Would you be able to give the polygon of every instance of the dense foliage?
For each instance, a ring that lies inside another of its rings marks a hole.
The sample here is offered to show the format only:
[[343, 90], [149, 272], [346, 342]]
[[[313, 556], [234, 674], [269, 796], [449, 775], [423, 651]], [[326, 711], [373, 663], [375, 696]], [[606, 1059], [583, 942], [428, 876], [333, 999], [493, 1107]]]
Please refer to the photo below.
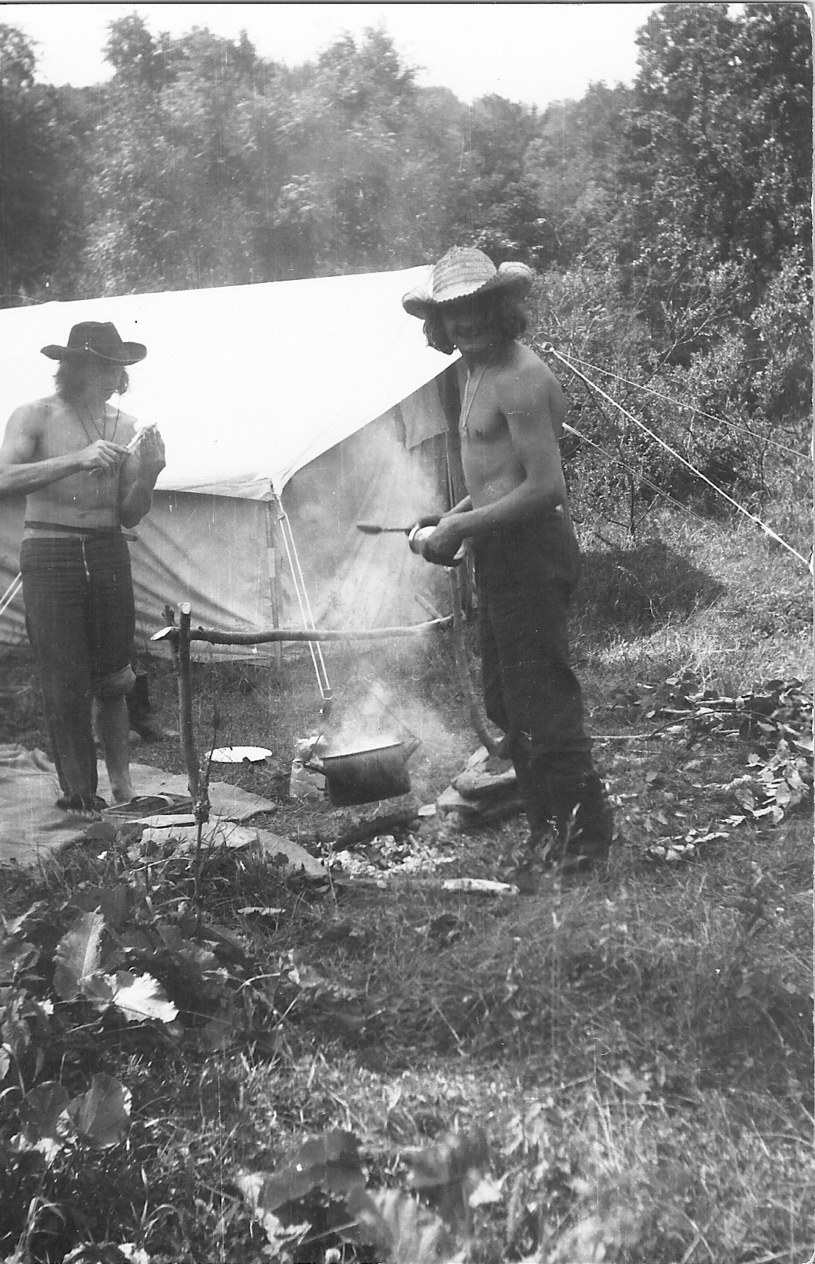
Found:
[[[444, 88], [422, 88], [383, 30], [337, 39], [313, 61], [293, 69], [259, 57], [246, 35], [232, 42], [197, 26], [179, 38], [153, 33], [135, 12], [110, 23], [105, 54], [115, 73], [106, 84], [78, 90], [37, 85], [34, 54], [19, 30], [0, 25], [0, 304], [235, 284], [413, 266], [437, 256], [452, 243], [479, 245], [496, 259], [523, 258], [543, 275], [535, 332], [570, 355], [661, 393], [646, 395], [605, 376], [601, 384], [695, 467], [745, 505], [766, 507], [775, 444], [805, 452], [810, 412], [811, 166], [812, 59], [809, 14], [801, 3], [699, 4], [666, 4], [638, 32], [639, 69], [632, 87], [592, 84], [581, 101], [559, 101], [540, 111], [493, 94], [465, 106]], [[598, 448], [584, 449], [593, 504], [642, 507], [657, 488], [681, 500], [727, 510], [726, 502], [631, 422], [571, 381], [574, 425]]]

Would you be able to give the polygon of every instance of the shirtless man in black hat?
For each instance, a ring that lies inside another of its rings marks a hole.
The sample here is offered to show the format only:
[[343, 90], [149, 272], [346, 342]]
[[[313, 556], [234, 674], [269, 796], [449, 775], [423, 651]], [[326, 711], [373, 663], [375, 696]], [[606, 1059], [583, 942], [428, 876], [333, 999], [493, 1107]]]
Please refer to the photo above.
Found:
[[481, 250], [455, 247], [432, 267], [428, 286], [419, 286], [403, 298], [405, 310], [423, 320], [428, 343], [447, 354], [460, 350], [467, 372], [458, 427], [467, 497], [439, 519], [423, 550], [427, 561], [448, 564], [464, 541], [472, 541], [475, 561], [484, 694], [488, 717], [505, 733], [503, 748], [513, 762], [530, 829], [529, 863], [538, 860], [563, 872], [604, 861], [612, 842], [613, 820], [604, 785], [595, 770], [584, 725], [582, 691], [569, 663], [567, 606], [579, 574], [579, 549], [570, 518], [558, 444], [565, 410], [563, 394], [554, 375], [532, 350], [516, 341], [527, 327], [520, 303], [531, 287], [534, 274], [522, 263], [503, 263], [498, 269]]
[[127, 388], [127, 368], [146, 357], [143, 344], [123, 341], [112, 323], [83, 322], [72, 329], [66, 346], [46, 345], [42, 353], [59, 363], [54, 394], [16, 408], [9, 421], [0, 451], [0, 496], [26, 496], [26, 515], [20, 562], [28, 633], [37, 658], [49, 738], [62, 792], [57, 805], [69, 814], [93, 819], [106, 804], [97, 794], [97, 767], [93, 732], [95, 724], [110, 780], [114, 803], [127, 803], [134, 797], [129, 764], [129, 726], [126, 696], [135, 683], [131, 662], [135, 625], [134, 603], [127, 542], [120, 528], [135, 526], [149, 510], [156, 478], [165, 464], [164, 446], [156, 428], [137, 429], [135, 419], [107, 401]]

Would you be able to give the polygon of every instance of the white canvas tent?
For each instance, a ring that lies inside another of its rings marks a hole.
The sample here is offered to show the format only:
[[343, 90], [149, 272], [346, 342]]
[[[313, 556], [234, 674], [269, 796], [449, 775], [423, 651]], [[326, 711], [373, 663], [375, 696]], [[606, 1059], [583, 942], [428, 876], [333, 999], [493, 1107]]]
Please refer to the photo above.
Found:
[[[357, 520], [403, 523], [445, 500], [446, 422], [437, 383], [452, 361], [426, 346], [420, 322], [404, 313], [400, 299], [427, 271], [420, 268], [395, 272], [33, 305], [0, 311], [0, 415], [3, 424], [17, 404], [52, 393], [55, 364], [39, 352], [48, 343], [65, 344], [71, 325], [86, 319], [114, 321], [123, 339], [146, 343], [148, 358], [134, 367], [122, 407], [142, 421], [156, 421], [166, 442], [168, 464], [158, 483], [151, 514], [135, 529], [131, 547], [141, 643], [163, 624], [164, 605], [190, 601], [195, 625], [247, 631], [304, 625], [303, 595], [293, 580], [299, 560], [313, 619], [318, 627], [370, 627], [419, 622], [428, 617], [421, 596], [433, 570], [409, 552], [403, 536], [365, 536], [354, 529]], [[0, 502], [0, 594], [16, 575], [23, 510], [21, 501]], [[25, 635], [21, 596], [0, 616], [0, 642], [15, 643]]]

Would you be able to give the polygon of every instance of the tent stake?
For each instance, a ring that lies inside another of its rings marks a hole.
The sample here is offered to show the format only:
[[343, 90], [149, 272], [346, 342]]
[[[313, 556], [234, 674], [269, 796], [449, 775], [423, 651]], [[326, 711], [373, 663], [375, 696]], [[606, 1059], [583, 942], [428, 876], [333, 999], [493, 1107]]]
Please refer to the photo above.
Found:
[[179, 613], [179, 626], [173, 639], [173, 653], [177, 674], [179, 706], [179, 727], [180, 739], [187, 770], [189, 791], [192, 798], [196, 823], [204, 824], [208, 821], [210, 807], [207, 790], [207, 778], [202, 774], [195, 748], [192, 715], [192, 694], [190, 656], [190, 628], [191, 608], [189, 602], [181, 602], [178, 607]]
[[181, 602], [178, 607], [179, 615], [179, 627], [172, 643], [173, 655], [177, 674], [179, 705], [179, 726], [180, 738], [188, 774], [188, 786], [193, 802], [193, 814], [197, 829], [194, 862], [193, 906], [196, 914], [197, 932], [200, 938], [203, 916], [200, 895], [200, 883], [203, 839], [203, 825], [209, 820], [210, 806], [208, 795], [208, 771], [203, 777], [195, 749], [192, 716], [192, 692], [190, 658], [190, 630], [191, 608], [189, 602]]

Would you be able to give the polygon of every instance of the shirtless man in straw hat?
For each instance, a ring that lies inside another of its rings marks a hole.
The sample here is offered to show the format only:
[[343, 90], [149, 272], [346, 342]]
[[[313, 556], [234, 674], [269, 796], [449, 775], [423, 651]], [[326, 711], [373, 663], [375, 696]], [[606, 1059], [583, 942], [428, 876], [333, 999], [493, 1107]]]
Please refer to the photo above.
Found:
[[135, 627], [134, 602], [127, 542], [120, 528], [135, 526], [149, 510], [155, 481], [165, 463], [163, 443], [155, 427], [137, 430], [135, 420], [107, 401], [127, 388], [126, 368], [144, 359], [147, 350], [141, 343], [123, 342], [114, 324], [88, 321], [73, 326], [66, 346], [48, 345], [41, 352], [58, 363], [55, 394], [18, 407], [10, 417], [0, 452], [0, 496], [26, 496], [26, 515], [20, 562], [28, 631], [37, 659], [50, 744], [62, 792], [56, 804], [68, 814], [92, 820], [106, 804], [97, 794], [97, 769], [93, 729], [95, 723], [116, 804], [133, 800], [129, 761], [129, 723], [126, 696], [134, 684], [131, 657]]
[[484, 698], [488, 717], [506, 734], [502, 748], [513, 762], [530, 829], [529, 865], [536, 861], [563, 872], [596, 864], [607, 856], [613, 837], [613, 820], [605, 789], [593, 765], [590, 740], [585, 733], [581, 688], [569, 664], [567, 606], [579, 574], [579, 551], [568, 508], [558, 443], [566, 407], [557, 379], [535, 353], [517, 341], [527, 326], [521, 303], [532, 287], [533, 272], [521, 263], [503, 263], [498, 269], [480, 249], [453, 247], [432, 267], [427, 285], [415, 288], [402, 298], [407, 312], [423, 321], [428, 344], [447, 354], [460, 350], [467, 372], [458, 429], [467, 497], [446, 514], [422, 519], [423, 524], [436, 524], [423, 549], [426, 560], [447, 565], [464, 541], [471, 540], [475, 561]]

